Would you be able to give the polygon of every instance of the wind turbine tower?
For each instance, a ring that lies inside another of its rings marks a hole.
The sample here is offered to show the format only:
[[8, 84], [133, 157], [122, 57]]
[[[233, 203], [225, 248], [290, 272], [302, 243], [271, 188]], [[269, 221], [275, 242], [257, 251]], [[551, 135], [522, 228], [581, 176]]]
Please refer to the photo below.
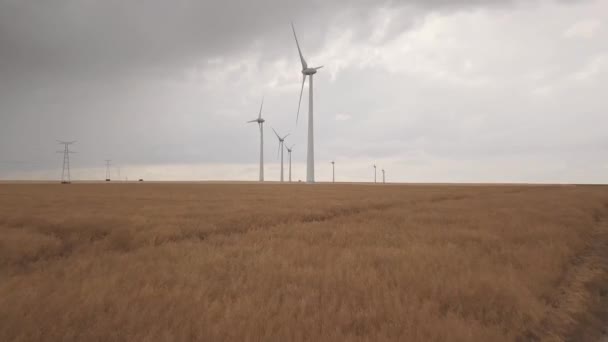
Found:
[[309, 102], [308, 131], [307, 154], [307, 183], [315, 183], [314, 170], [314, 140], [313, 107], [313, 75], [324, 66], [314, 67], [309, 67], [302, 54], [293, 23], [292, 22], [292, 27], [301, 62], [302, 68], [301, 72], [303, 76], [296, 121], [297, 124], [302, 97], [304, 85], [307, 76], [309, 76]]
[[111, 160], [105, 160], [106, 166], [106, 177], [105, 181], [108, 182], [111, 180], [111, 171], [110, 173]]
[[382, 169], [382, 176], [383, 184], [385, 184], [385, 171], [386, 170]]
[[376, 171], [377, 167], [374, 163], [373, 167], [374, 169], [374, 183], [377, 183]]
[[63, 153], [63, 166], [62, 171], [61, 184], [70, 184], [71, 182], [70, 167], [70, 162], [69, 155], [72, 153], [77, 153], [69, 150], [69, 146], [75, 143], [77, 141], [58, 141], [59, 144], [63, 144], [64, 146], [64, 150], [62, 151], [57, 151], [57, 153]]
[[332, 183], [335, 183], [335, 161], [331, 161], [332, 167]]
[[292, 158], [292, 152], [295, 145], [290, 146], [292, 147], [286, 147], [287, 151], [288, 151], [289, 161], [289, 182], [292, 182], [291, 170]]
[[273, 129], [273, 131], [277, 137], [279, 141], [279, 148], [278, 153], [280, 153], [281, 163], [280, 181], [282, 182], [284, 181], [284, 177], [283, 158], [283, 152], [284, 142], [285, 138], [291, 134], [288, 134], [282, 137]]
[[260, 131], [260, 151], [259, 172], [259, 181], [262, 182], [264, 181], [264, 162], [263, 151], [264, 153], [263, 144], [263, 125], [265, 121], [262, 117], [262, 111], [264, 100], [265, 99], [262, 99], [262, 103], [260, 109], [258, 118], [250, 121], [248, 121], [248, 123], [252, 123], [254, 122], [258, 123]]

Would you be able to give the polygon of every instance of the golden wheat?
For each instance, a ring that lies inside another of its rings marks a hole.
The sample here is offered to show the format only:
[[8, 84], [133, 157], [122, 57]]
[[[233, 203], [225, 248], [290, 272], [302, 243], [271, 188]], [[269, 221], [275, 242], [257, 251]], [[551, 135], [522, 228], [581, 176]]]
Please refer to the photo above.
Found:
[[596, 186], [421, 186], [230, 184], [128, 184], [0, 184], [0, 341], [184, 341], [188, 340], [339, 341], [492, 341], [590, 339], [600, 331], [607, 289], [608, 188]]

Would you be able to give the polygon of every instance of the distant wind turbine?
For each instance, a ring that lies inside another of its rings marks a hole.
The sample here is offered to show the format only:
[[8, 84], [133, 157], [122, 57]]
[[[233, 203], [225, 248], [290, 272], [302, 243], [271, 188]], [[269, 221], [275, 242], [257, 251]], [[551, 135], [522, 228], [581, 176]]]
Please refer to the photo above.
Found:
[[295, 145], [295, 144], [290, 147], [285, 146], [288, 152], [289, 158], [289, 182], [292, 182], [291, 170], [292, 158], [292, 152]]
[[107, 182], [111, 181], [111, 173], [110, 168], [111, 164], [111, 160], [105, 160], [106, 166], [106, 177], [105, 181]]
[[284, 177], [283, 158], [283, 153], [284, 141], [286, 137], [290, 135], [291, 134], [288, 134], [282, 137], [273, 129], [273, 130], [279, 141], [279, 148], [278, 152], [280, 153], [281, 163], [280, 181], [282, 182], [284, 181]]
[[373, 167], [374, 169], [374, 183], [377, 183], [376, 178], [377, 180], [376, 175], [376, 171], [377, 167], [374, 163]]
[[313, 107], [313, 75], [324, 66], [314, 67], [309, 67], [305, 60], [301, 51], [293, 23], [292, 22], [292, 27], [302, 66], [302, 74], [303, 76], [296, 120], [296, 125], [298, 120], [304, 85], [307, 76], [309, 76], [309, 103], [308, 110], [309, 108], [308, 125], [307, 160], [307, 183], [315, 183], [314, 170], [314, 142]]
[[263, 125], [265, 121], [262, 117], [262, 110], [264, 102], [264, 98], [263, 97], [260, 109], [258, 118], [253, 120], [248, 121], [247, 123], [250, 123], [257, 122], [259, 126], [260, 132], [260, 151], [259, 172], [259, 181], [262, 182], [264, 181], [264, 162], [263, 151], [264, 153], [263, 144]]
[[332, 167], [332, 183], [335, 183], [335, 161], [331, 161]]
[[385, 184], [385, 171], [386, 170], [382, 169], [382, 174], [383, 184]]

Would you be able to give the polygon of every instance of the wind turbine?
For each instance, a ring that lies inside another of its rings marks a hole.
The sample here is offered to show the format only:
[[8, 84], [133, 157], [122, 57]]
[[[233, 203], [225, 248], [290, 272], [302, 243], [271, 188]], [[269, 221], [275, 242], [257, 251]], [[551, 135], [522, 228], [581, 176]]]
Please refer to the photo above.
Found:
[[335, 183], [335, 161], [331, 161], [330, 163], [332, 164], [332, 183]]
[[382, 176], [383, 184], [385, 184], [385, 171], [386, 170], [382, 169]]
[[314, 67], [309, 67], [305, 60], [301, 51], [293, 23], [292, 22], [292, 27], [302, 66], [302, 83], [296, 120], [296, 125], [298, 120], [304, 85], [307, 76], [309, 76], [309, 104], [308, 129], [307, 162], [307, 183], [314, 183], [315, 179], [314, 174], [314, 145], [313, 110], [313, 75], [317, 73], [317, 70], [321, 69], [324, 66]]
[[281, 162], [281, 166], [280, 181], [283, 182], [284, 180], [283, 158], [283, 153], [284, 141], [286, 137], [290, 135], [291, 134], [288, 134], [282, 137], [274, 130], [274, 127], [273, 130], [279, 141], [279, 148], [278, 152], [280, 152]]
[[257, 122], [259, 126], [260, 132], [260, 162], [259, 171], [259, 181], [262, 182], [264, 181], [264, 167], [263, 150], [264, 152], [263, 145], [263, 124], [265, 121], [262, 117], [262, 110], [264, 101], [263, 97], [260, 109], [258, 118], [253, 120], [248, 121], [247, 123], [250, 123]]
[[289, 182], [292, 182], [291, 171], [291, 159], [293, 148], [295, 145], [295, 144], [290, 147], [286, 147], [287, 151], [288, 151], [289, 159]]
[[375, 164], [373, 165], [374, 171], [374, 183], [377, 183], [376, 178], [376, 168], [377, 168]]
[[111, 180], [111, 171], [110, 167], [111, 163], [111, 160], [105, 160], [106, 166], [106, 176], [105, 180], [106, 182], [110, 182]]

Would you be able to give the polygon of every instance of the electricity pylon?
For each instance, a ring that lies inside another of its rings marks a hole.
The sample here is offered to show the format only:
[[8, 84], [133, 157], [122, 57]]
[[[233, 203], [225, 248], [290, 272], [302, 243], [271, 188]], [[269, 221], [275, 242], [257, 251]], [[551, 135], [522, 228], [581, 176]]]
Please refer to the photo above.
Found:
[[68, 150], [70, 145], [75, 143], [77, 141], [71, 141], [67, 142], [63, 141], [58, 141], [59, 144], [63, 144], [64, 146], [64, 150], [62, 151], [57, 151], [57, 153], [63, 153], [63, 166], [62, 171], [61, 184], [71, 184], [70, 163], [69, 154], [73, 153], [77, 153], [73, 151]]

